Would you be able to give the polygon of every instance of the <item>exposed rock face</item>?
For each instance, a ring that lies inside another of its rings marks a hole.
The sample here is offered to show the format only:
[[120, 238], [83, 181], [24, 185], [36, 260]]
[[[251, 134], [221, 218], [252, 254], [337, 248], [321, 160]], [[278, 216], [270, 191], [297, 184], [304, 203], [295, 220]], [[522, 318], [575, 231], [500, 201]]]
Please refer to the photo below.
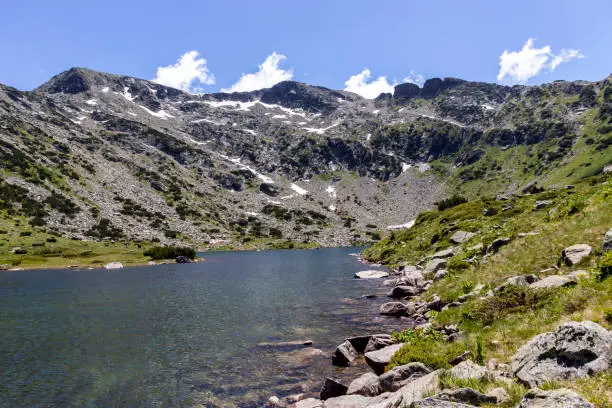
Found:
[[404, 83], [396, 86], [395, 85], [393, 97], [397, 99], [407, 99], [411, 98], [418, 97], [420, 93], [420, 89], [419, 86], [411, 83]]
[[370, 397], [378, 395], [381, 392], [378, 375], [371, 373], [366, 373], [351, 382], [346, 393], [347, 394], [357, 394]]
[[380, 387], [383, 392], [394, 392], [396, 391], [410, 382], [431, 372], [425, 365], [419, 362], [415, 362], [404, 365], [395, 367], [382, 375], [379, 378]]
[[323, 400], [344, 395], [347, 393], [348, 387], [337, 380], [327, 377], [320, 391], [320, 399]]
[[557, 275], [551, 275], [529, 285], [530, 289], [545, 289], [550, 288], [571, 286], [576, 284], [575, 280], [569, 278], [565, 276]]
[[595, 406], [587, 401], [579, 395], [573, 391], [568, 389], [560, 389], [545, 391], [536, 388], [528, 391], [523, 398], [518, 408], [590, 408], [594, 408]]
[[349, 341], [345, 341], [340, 345], [336, 348], [332, 355], [332, 364], [339, 366], [350, 366], [354, 360], [358, 357], [358, 353]]
[[387, 272], [379, 270], [367, 270], [365, 271], [361, 271], [354, 274], [355, 278], [364, 279], [375, 279], [388, 277], [389, 275]]
[[471, 232], [461, 231], [456, 231], [450, 238], [451, 243], [460, 244], [471, 239], [471, 238], [475, 236], [475, 234]]
[[380, 306], [380, 314], [390, 316], [408, 316], [415, 313], [415, 307], [413, 303], [392, 302], [388, 302]]
[[604, 241], [602, 247], [602, 249], [604, 252], [612, 250], [612, 228], [605, 234], [604, 239]]
[[403, 345], [401, 342], [400, 344], [396, 344], [385, 347], [379, 350], [367, 352], [365, 354], [365, 359], [368, 364], [378, 376], [385, 372], [384, 371], [386, 366], [390, 361], [392, 357]]
[[571, 266], [579, 263], [586, 257], [590, 255], [592, 251], [592, 247], [586, 244], [577, 244], [566, 248], [562, 252], [562, 257], [566, 264]]
[[437, 252], [432, 255], [431, 258], [448, 258], [452, 257], [457, 254], [457, 250], [455, 247], [451, 247]]
[[569, 379], [586, 376], [598, 372], [608, 370], [612, 365], [612, 334], [604, 328], [590, 321], [570, 322], [558, 327], [555, 331], [538, 335], [521, 347], [513, 357], [511, 363], [513, 372], [518, 379], [532, 387], [536, 387], [553, 380], [560, 379]]

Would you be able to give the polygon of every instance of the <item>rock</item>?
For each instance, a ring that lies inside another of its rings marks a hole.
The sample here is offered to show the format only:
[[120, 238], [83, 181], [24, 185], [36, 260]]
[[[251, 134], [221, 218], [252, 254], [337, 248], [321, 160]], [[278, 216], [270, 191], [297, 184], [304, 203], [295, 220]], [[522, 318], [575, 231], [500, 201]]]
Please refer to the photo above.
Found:
[[569, 278], [575, 280], [575, 279], [584, 278], [589, 276], [589, 272], [585, 270], [574, 270], [576, 271], [572, 271], [566, 275]]
[[366, 353], [373, 351], [379, 350], [389, 346], [395, 344], [395, 342], [390, 335], [373, 335], [370, 339], [364, 351]]
[[495, 288], [494, 292], [499, 292], [503, 288], [507, 286], [513, 286], [526, 287], [538, 280], [537, 276], [531, 274], [526, 275], [520, 275], [507, 278], [501, 285]]
[[546, 289], [551, 288], [571, 286], [576, 284], [575, 281], [565, 276], [557, 275], [551, 275], [529, 285], [530, 288], [535, 290], [540, 289]]
[[192, 263], [192, 261], [189, 257], [185, 256], [178, 256], [176, 259], [176, 263], [183, 264], [188, 263]]
[[444, 250], [439, 251], [435, 253], [430, 257], [431, 259], [438, 258], [448, 258], [452, 257], [456, 255], [457, 251], [455, 247], [451, 247]]
[[604, 167], [602, 171], [604, 175], [605, 174], [611, 174], [612, 172], [612, 164], [610, 165], [608, 165]]
[[390, 392], [394, 392], [410, 382], [431, 372], [422, 362], [414, 362], [404, 365], [395, 367], [379, 377], [379, 383], [382, 391]]
[[434, 398], [448, 401], [455, 402], [466, 403], [475, 405], [488, 404], [494, 404], [498, 402], [496, 397], [487, 395], [479, 392], [471, 388], [460, 388], [455, 390], [447, 390], [443, 391], [435, 396]]
[[158, 264], [154, 261], [149, 261], [148, 260], [147, 265], [152, 266], [156, 265]]
[[338, 366], [350, 366], [354, 360], [358, 357], [358, 353], [349, 341], [345, 341], [340, 345], [336, 348], [332, 355], [332, 364]]
[[266, 342], [258, 343], [256, 347], [269, 348], [287, 348], [292, 349], [290, 348], [306, 347], [314, 345], [312, 340], [298, 340], [300, 341], [277, 342]]
[[312, 398], [306, 398], [308, 399], [301, 400], [295, 403], [295, 408], [323, 408], [324, 406], [322, 401], [318, 399]]
[[273, 184], [269, 183], [262, 183], [260, 186], [260, 191], [265, 194], [269, 196], [275, 197], [279, 195], [281, 191], [281, 189], [277, 186]]
[[462, 362], [466, 361], [469, 357], [472, 357], [472, 352], [470, 351], [466, 351], [449, 362], [451, 363], [450, 364], [454, 366], [457, 365]]
[[473, 408], [473, 405], [468, 405], [461, 403], [438, 399], [434, 397], [430, 397], [419, 401], [414, 402], [410, 407], [413, 408]]
[[276, 396], [271, 396], [268, 400], [266, 406], [266, 407], [270, 407], [274, 408], [278, 407], [282, 407], [282, 405], [280, 399]]
[[560, 389], [545, 391], [535, 388], [527, 391], [520, 403], [519, 408], [593, 408], [596, 407], [587, 401], [579, 395], [573, 391], [568, 389]]
[[418, 85], [411, 83], [401, 83], [403, 84], [395, 85], [394, 90], [393, 97], [397, 99], [406, 99], [416, 97], [420, 95], [420, 89]]
[[421, 90], [421, 96], [425, 99], [434, 98], [444, 87], [444, 82], [439, 78], [432, 78], [425, 81]]
[[453, 367], [449, 370], [449, 374], [454, 377], [460, 379], [481, 379], [487, 375], [487, 369], [483, 366], [478, 365], [470, 360], [466, 360]]
[[424, 376], [418, 378], [410, 382], [391, 395], [384, 404], [376, 405], [375, 408], [389, 408], [410, 407], [412, 403], [422, 400], [427, 395], [431, 395], [437, 393], [440, 389], [440, 378], [441, 370], [437, 370]]
[[419, 271], [410, 271], [408, 272], [404, 272], [403, 276], [400, 280], [405, 284], [403, 285], [419, 287], [423, 287], [425, 282], [423, 274]]
[[399, 302], [389, 302], [381, 305], [380, 308], [380, 314], [390, 316], [409, 316], [415, 313], [415, 307], [413, 303], [406, 303], [406, 304]]
[[113, 269], [120, 269], [124, 267], [122, 263], [120, 262], [111, 262], [107, 264], [103, 267], [106, 269], [112, 270]]
[[446, 269], [443, 269], [439, 270], [434, 274], [433, 279], [435, 281], [442, 279], [447, 276], [448, 276], [448, 272]]
[[427, 263], [424, 270], [425, 273], [432, 273], [445, 268], [447, 264], [447, 260], [443, 258], [434, 258]]
[[363, 336], [358, 336], [347, 338], [346, 337], [345, 341], [349, 341], [355, 350], [359, 353], [363, 353], [366, 347], [372, 336], [373, 335], [367, 335]]
[[487, 217], [493, 216], [498, 214], [499, 209], [492, 207], [488, 208], [485, 208], [483, 211], [483, 215]]
[[460, 244], [473, 238], [476, 234], [472, 233], [473, 232], [460, 231], [456, 231], [450, 238], [451, 243]]
[[381, 375], [383, 373], [386, 366], [390, 361], [392, 356], [403, 346], [404, 343], [394, 344], [375, 351], [365, 352], [365, 359], [367, 363], [373, 370], [377, 375]]
[[347, 393], [348, 387], [337, 380], [327, 377], [321, 389], [320, 394], [320, 399], [323, 400], [344, 395]]
[[553, 202], [550, 200], [539, 200], [534, 203], [534, 208], [535, 210], [539, 210], [547, 207], [551, 205], [552, 205]]
[[592, 247], [586, 244], [578, 244], [565, 248], [562, 252], [562, 257], [565, 263], [570, 266], [575, 265], [579, 263], [586, 257], [590, 255], [592, 251]]
[[520, 348], [512, 358], [511, 363], [512, 370], [518, 379], [531, 387], [537, 387], [547, 382], [559, 379], [569, 379], [591, 375], [597, 372], [608, 370], [612, 365], [612, 334], [606, 329], [591, 321], [569, 322], [560, 326], [553, 332], [542, 333], [536, 336]]
[[326, 353], [319, 349], [310, 347], [308, 347], [284, 353], [279, 356], [279, 360], [285, 364], [289, 365], [293, 368], [306, 367], [312, 365], [314, 361], [320, 359], [322, 360], [326, 358]]
[[415, 296], [423, 292], [423, 290], [413, 286], [400, 285], [393, 288], [387, 295], [388, 297], [395, 298], [402, 298]]
[[504, 237], [503, 238], [499, 238], [495, 240], [491, 243], [487, 249], [488, 254], [489, 253], [496, 253], [501, 247], [506, 245], [510, 243], [512, 238]]
[[507, 402], [511, 399], [509, 395], [505, 389], [501, 387], [498, 387], [490, 390], [486, 393], [488, 396], [495, 397], [498, 404]]
[[611, 251], [612, 249], [612, 227], [605, 235], [602, 247], [602, 251], [604, 252]]
[[356, 278], [363, 279], [375, 279], [388, 277], [389, 275], [387, 272], [379, 270], [364, 270], [366, 271], [361, 271], [354, 274], [355, 279]]
[[361, 395], [353, 394], [351, 395], [346, 395], [329, 399], [325, 401], [324, 406], [326, 408], [364, 408], [370, 405], [372, 398], [363, 396]]
[[381, 391], [378, 376], [373, 373], [366, 373], [351, 382], [346, 393], [347, 394], [357, 394], [370, 397], [378, 395]]

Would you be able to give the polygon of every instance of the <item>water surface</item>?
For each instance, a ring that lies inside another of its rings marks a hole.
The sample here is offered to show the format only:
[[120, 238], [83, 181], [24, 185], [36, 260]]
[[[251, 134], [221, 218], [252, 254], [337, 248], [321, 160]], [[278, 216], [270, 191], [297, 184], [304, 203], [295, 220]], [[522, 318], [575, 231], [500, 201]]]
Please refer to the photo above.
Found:
[[[316, 391], [325, 375], [351, 375], [351, 370], [332, 368], [330, 356], [332, 349], [347, 336], [389, 330], [401, 323], [397, 320], [380, 318], [376, 311], [385, 298], [365, 299], [364, 294], [385, 292], [379, 281], [353, 280], [353, 273], [364, 268], [350, 253], [356, 249], [339, 248], [318, 250], [205, 253], [206, 263], [125, 268], [121, 270], [43, 270], [0, 273], [0, 407], [235, 407], [260, 406], [269, 396]], [[258, 347], [261, 342], [291, 341], [313, 339], [314, 347], [289, 350]]]

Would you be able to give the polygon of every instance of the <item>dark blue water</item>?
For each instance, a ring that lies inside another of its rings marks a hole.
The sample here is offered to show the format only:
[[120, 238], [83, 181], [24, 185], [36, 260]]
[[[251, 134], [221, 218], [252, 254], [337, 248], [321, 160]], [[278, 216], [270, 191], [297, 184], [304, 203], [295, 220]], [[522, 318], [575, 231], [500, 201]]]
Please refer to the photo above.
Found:
[[[383, 291], [379, 281], [353, 280], [353, 273], [366, 268], [349, 254], [355, 249], [326, 249], [322, 250], [207, 253], [205, 263], [127, 268], [115, 271], [95, 270], [43, 270], [0, 273], [0, 407], [208, 407], [259, 406], [271, 395], [281, 396], [304, 391], [316, 391], [325, 375], [344, 375], [346, 371], [331, 367], [330, 351], [347, 336], [382, 331], [398, 324], [397, 320], [381, 320], [376, 312], [384, 298], [362, 299], [363, 294]], [[325, 353], [319, 355], [310, 348], [290, 351], [258, 347], [258, 343], [310, 339]]]

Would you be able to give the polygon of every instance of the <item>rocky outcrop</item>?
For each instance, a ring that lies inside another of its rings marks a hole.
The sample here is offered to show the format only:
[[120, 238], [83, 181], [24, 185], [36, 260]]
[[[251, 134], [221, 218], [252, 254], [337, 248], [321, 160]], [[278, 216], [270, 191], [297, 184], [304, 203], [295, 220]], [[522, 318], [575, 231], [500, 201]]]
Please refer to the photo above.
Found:
[[358, 356], [358, 353], [352, 345], [350, 341], [345, 341], [340, 345], [336, 348], [332, 355], [332, 364], [338, 366], [350, 366], [353, 362]]
[[383, 392], [394, 392], [411, 382], [432, 372], [425, 365], [419, 362], [415, 362], [404, 365], [395, 367], [383, 374], [379, 378], [379, 383], [380, 387]]
[[586, 257], [590, 255], [592, 251], [592, 247], [586, 244], [577, 244], [566, 248], [562, 252], [562, 257], [564, 261], [567, 265], [571, 266], [575, 265], [579, 263]]
[[424, 271], [425, 274], [433, 273], [439, 270], [446, 268], [447, 262], [447, 260], [443, 258], [434, 258], [429, 261], [426, 265]]
[[367, 363], [377, 375], [384, 373], [385, 368], [389, 363], [392, 357], [404, 344], [394, 344], [375, 351], [365, 352], [365, 359]]
[[371, 373], [365, 373], [351, 382], [346, 393], [347, 394], [357, 394], [371, 397], [380, 394], [381, 390], [379, 381], [379, 377], [375, 374]]
[[426, 396], [434, 394], [440, 391], [440, 377], [441, 371], [437, 370], [408, 383], [390, 396], [385, 402], [375, 406], [377, 408], [392, 408], [409, 407], [413, 403], [423, 400]]
[[564, 323], [553, 332], [543, 333], [538, 335], [522, 346], [512, 358], [511, 366], [515, 376], [521, 381], [531, 387], [536, 387], [553, 380], [583, 377], [598, 372], [608, 370], [612, 365], [612, 334], [606, 329], [591, 321]]
[[430, 397], [419, 401], [417, 401], [410, 405], [411, 408], [472, 408], [475, 406], [446, 400], [442, 400], [434, 397]]
[[323, 400], [344, 395], [347, 393], [348, 387], [337, 380], [332, 378], [327, 377], [321, 389], [320, 394], [320, 399]]
[[260, 185], [260, 191], [265, 194], [269, 196], [275, 197], [279, 195], [281, 191], [281, 189], [277, 186], [271, 183], [263, 183], [261, 184]]
[[545, 391], [536, 388], [527, 391], [520, 403], [519, 408], [595, 408], [595, 406], [587, 401], [579, 395], [573, 391], [568, 389], [560, 389]]

